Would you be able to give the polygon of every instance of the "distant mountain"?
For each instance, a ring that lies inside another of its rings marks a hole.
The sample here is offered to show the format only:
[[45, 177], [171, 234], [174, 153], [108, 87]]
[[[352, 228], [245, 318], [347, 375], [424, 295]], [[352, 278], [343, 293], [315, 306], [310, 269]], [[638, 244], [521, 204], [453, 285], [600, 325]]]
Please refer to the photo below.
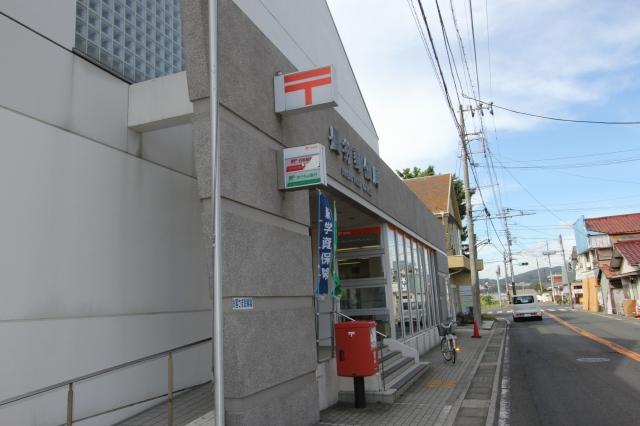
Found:
[[[533, 269], [526, 272], [515, 275], [514, 280], [515, 284], [526, 283], [524, 287], [527, 288], [533, 288], [537, 290], [539, 288], [538, 275], [537, 269]], [[488, 283], [490, 292], [497, 292], [496, 283], [496, 279], [492, 279], [480, 278], [481, 293], [485, 291], [485, 283]], [[540, 269], [540, 277], [542, 281], [543, 288], [550, 288], [548, 275], [550, 275], [548, 266]], [[561, 266], [556, 266], [551, 268], [551, 272], [554, 274], [561, 274]], [[504, 291], [504, 276], [501, 276], [500, 280], [501, 286], [501, 290]]]

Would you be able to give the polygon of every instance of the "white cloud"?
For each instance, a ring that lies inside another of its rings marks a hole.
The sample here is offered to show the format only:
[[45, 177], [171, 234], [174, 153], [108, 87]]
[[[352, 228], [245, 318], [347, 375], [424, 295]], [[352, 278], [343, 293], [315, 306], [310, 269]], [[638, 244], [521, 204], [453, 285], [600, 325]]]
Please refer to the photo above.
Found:
[[[616, 2], [614, 6], [607, 2], [572, 0], [539, 0], [534, 2], [494, 0], [488, 2], [491, 50], [493, 99], [496, 103], [522, 110], [551, 115], [573, 116], [574, 106], [600, 102], [638, 83], [632, 68], [640, 63], [640, 9], [634, 1]], [[439, 164], [452, 168], [457, 150], [457, 133], [414, 23], [409, 7], [405, 1], [364, 0], [328, 0], [330, 7], [379, 135], [382, 157], [394, 168], [416, 165]], [[485, 2], [473, 1], [474, 17], [482, 97], [490, 100], [486, 28]], [[526, 130], [539, 125], [543, 122], [496, 109], [495, 119], [498, 130]], [[457, 19], [471, 67], [473, 57], [468, 20], [468, 0], [453, 0]], [[423, 1], [445, 73], [449, 76], [434, 2]], [[448, 1], [440, 1], [453, 54], [458, 55], [457, 41]], [[462, 61], [456, 56], [459, 68]]]

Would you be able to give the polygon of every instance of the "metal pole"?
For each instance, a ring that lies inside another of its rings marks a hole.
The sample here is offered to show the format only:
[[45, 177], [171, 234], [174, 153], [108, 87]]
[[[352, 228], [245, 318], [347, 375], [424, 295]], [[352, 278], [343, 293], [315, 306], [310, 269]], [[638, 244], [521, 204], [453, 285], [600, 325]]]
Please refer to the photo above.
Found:
[[213, 352], [215, 425], [224, 426], [225, 422], [224, 397], [223, 346], [223, 327], [222, 294], [220, 262], [220, 257], [222, 238], [221, 228], [220, 173], [219, 168], [220, 150], [218, 138], [218, 51], [217, 0], [209, 0], [208, 20], [209, 34], [210, 107], [211, 133], [211, 166], [212, 188], [211, 198], [212, 208], [212, 269], [213, 291]]
[[73, 406], [74, 398], [73, 383], [69, 383], [68, 386], [67, 403], [67, 407], [66, 426], [72, 426], [73, 420]]
[[497, 287], [499, 302], [499, 306], [502, 307], [501, 293], [500, 288], [500, 269], [499, 264], [496, 270], [497, 283]]
[[173, 398], [173, 362], [172, 353], [169, 353], [168, 356], [168, 414], [167, 422], [168, 426], [173, 426], [173, 413], [174, 409]]
[[566, 283], [568, 287], [569, 291], [569, 297], [572, 310], [574, 308], [573, 297], [571, 289], [571, 283], [569, 282], [568, 275], [566, 259], [565, 254], [562, 237], [563, 236], [559, 235], [559, 240], [561, 248], [562, 256], [562, 272], [563, 284]]
[[462, 106], [460, 106], [460, 135], [462, 150], [462, 159], [464, 175], [464, 182], [465, 200], [467, 219], [467, 227], [469, 243], [469, 252], [470, 270], [473, 299], [473, 308], [474, 320], [480, 328], [482, 323], [481, 317], [479, 287], [477, 265], [477, 260], [476, 245], [473, 222], [470, 185], [469, 182], [468, 158], [464, 122], [464, 114]]

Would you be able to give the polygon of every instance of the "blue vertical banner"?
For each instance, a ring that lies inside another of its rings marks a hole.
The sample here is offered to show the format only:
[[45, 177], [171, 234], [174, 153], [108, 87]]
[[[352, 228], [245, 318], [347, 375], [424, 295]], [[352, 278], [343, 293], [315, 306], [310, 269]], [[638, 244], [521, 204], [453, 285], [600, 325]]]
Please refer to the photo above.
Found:
[[322, 192], [318, 191], [318, 275], [317, 294], [321, 296], [328, 294], [329, 284], [329, 278], [331, 273], [334, 231], [333, 213], [327, 198]]
[[339, 299], [342, 294], [342, 289], [339, 274], [337, 258], [338, 236], [338, 225], [337, 220], [338, 218], [336, 205], [334, 200], [333, 211], [333, 249], [331, 265], [331, 275], [334, 283], [333, 296]]

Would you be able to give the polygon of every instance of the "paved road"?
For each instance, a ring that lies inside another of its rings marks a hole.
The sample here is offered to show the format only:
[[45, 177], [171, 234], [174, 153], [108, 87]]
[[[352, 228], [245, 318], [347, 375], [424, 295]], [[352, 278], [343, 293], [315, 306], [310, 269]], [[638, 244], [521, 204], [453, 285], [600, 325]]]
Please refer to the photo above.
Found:
[[[512, 323], [508, 335], [508, 350], [506, 354], [502, 380], [503, 389], [499, 410], [502, 417], [497, 423], [507, 425], [617, 425], [640, 424], [640, 362], [619, 353], [609, 347], [578, 334], [547, 315], [543, 321], [532, 321]], [[632, 322], [579, 311], [572, 311], [565, 306], [545, 305], [544, 310], [587, 332], [631, 350], [640, 353], [640, 321]], [[590, 363], [577, 361], [581, 358], [607, 358], [607, 362]], [[511, 317], [507, 307], [500, 316]]]

